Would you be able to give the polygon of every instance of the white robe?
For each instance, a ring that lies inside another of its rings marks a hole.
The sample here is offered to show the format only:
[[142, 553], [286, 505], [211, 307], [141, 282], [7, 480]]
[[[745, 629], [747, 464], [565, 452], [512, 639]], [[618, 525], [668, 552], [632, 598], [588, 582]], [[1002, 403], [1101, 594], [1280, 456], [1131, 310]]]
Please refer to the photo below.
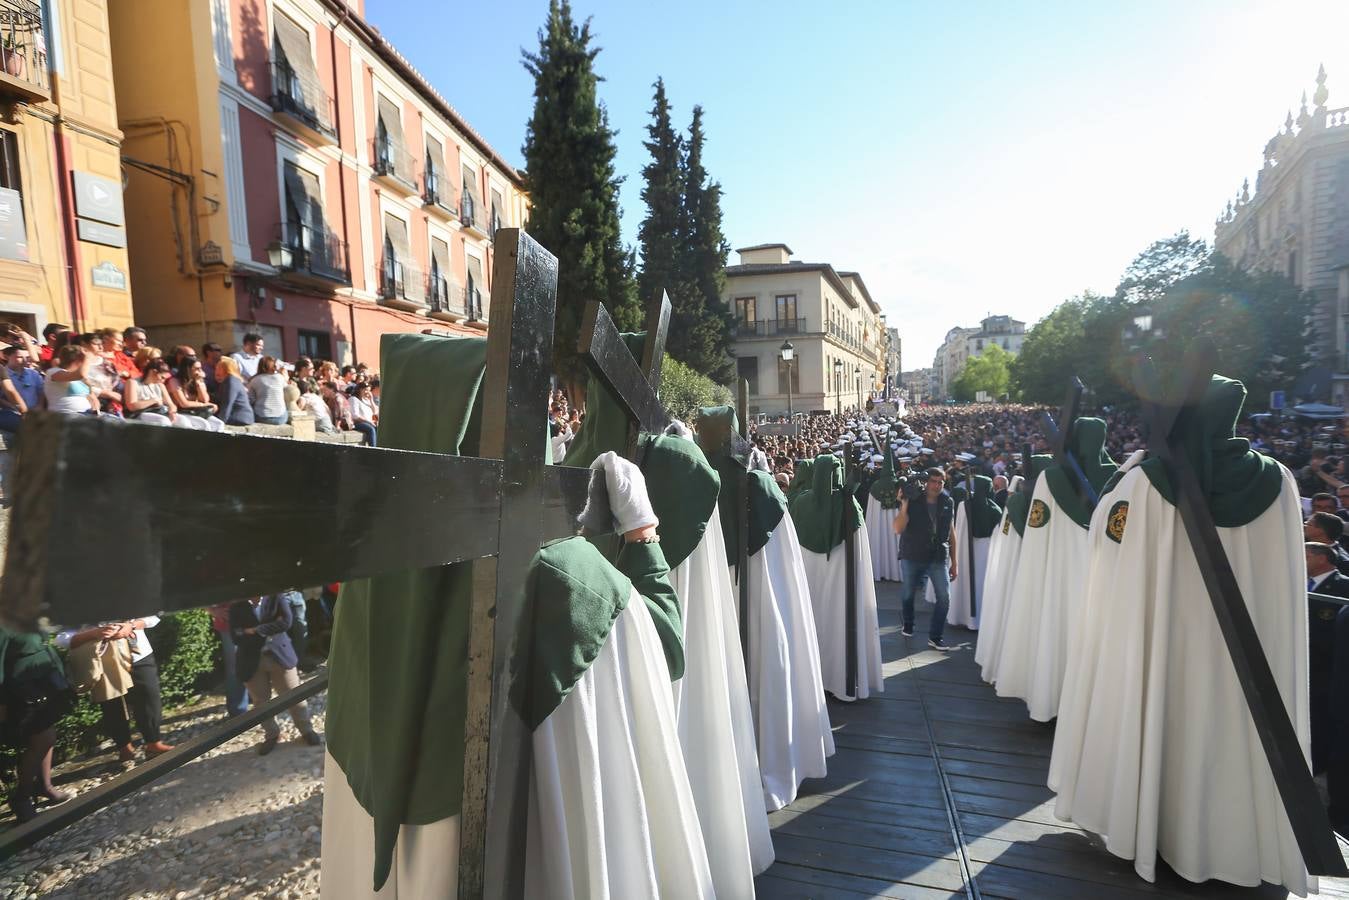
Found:
[[1007, 620], [1008, 597], [1018, 569], [1022, 537], [1008, 519], [1010, 514], [1005, 511], [1001, 522], [991, 540], [981, 610], [981, 624], [975, 654], [976, 663], [981, 667], [981, 676], [986, 682], [994, 683], [1003, 645]]
[[893, 523], [898, 514], [898, 509], [884, 509], [876, 498], [869, 496], [866, 508], [866, 526], [870, 543], [870, 551], [873, 567], [874, 580], [897, 582], [901, 581], [901, 570], [898, 556], [899, 536], [894, 533]]
[[[534, 732], [525, 867], [526, 895], [555, 898], [714, 897], [708, 861], [679, 744], [663, 648], [645, 604], [635, 590], [598, 656], [570, 693]], [[323, 898], [455, 898], [457, 891], [460, 816], [424, 825], [401, 826], [391, 872], [381, 891], [373, 892], [374, 822], [355, 797], [333, 756], [325, 754], [321, 887]]]
[[[956, 557], [958, 578], [950, 584], [950, 602], [947, 618], [948, 624], [978, 630], [984, 607], [985, 586], [991, 538], [971, 538], [967, 511], [969, 502], [960, 504], [955, 517], [955, 531], [957, 536]], [[970, 547], [971, 541], [974, 549], [974, 572], [970, 571]], [[971, 585], [975, 586], [976, 605], [972, 610], [970, 593]]]
[[753, 876], [767, 869], [774, 857], [765, 808], [739, 628], [737, 595], [732, 587], [719, 512], [714, 508], [698, 547], [670, 573], [670, 581], [680, 598], [685, 649], [685, 675], [672, 685], [680, 741], [707, 850], [717, 897], [750, 897], [754, 894]]
[[[1091, 530], [1092, 563], [1080, 649], [1075, 655], [1057, 726], [1049, 783], [1058, 793], [1055, 814], [1103, 835], [1110, 851], [1134, 861], [1137, 874], [1152, 882], [1158, 854], [1181, 876], [1196, 882], [1212, 878], [1247, 887], [1268, 880], [1301, 895], [1316, 890], [1315, 879], [1307, 875], [1178, 511], [1160, 496], [1141, 469], [1128, 473], [1096, 509]], [[1306, 756], [1309, 751], [1309, 721], [1306, 580], [1298, 490], [1286, 469], [1280, 498], [1247, 526], [1217, 529]], [[1116, 543], [1105, 531], [1112, 511], [1120, 500], [1129, 504], [1122, 542]]]
[[768, 812], [780, 809], [795, 800], [801, 780], [826, 776], [826, 760], [835, 750], [822, 682], [818, 639], [800, 547], [790, 515], [787, 511], [763, 548], [748, 559], [750, 625], [749, 630], [750, 657], [755, 666], [748, 684], [755, 724], [764, 802]]
[[[1020, 559], [1005, 615], [1006, 626], [996, 684], [997, 695], [1025, 700], [1031, 718], [1044, 723], [1056, 718], [1070, 644], [1080, 619], [1088, 567], [1088, 530], [1078, 525], [1054, 501], [1046, 476], [1037, 480], [1019, 555]], [[1036, 502], [1043, 502], [1049, 509], [1049, 521], [1041, 527], [1031, 527]]]
[[826, 555], [802, 548], [802, 558], [807, 578], [819, 642], [824, 689], [840, 700], [866, 699], [873, 692], [884, 692], [875, 591], [866, 525], [860, 522], [855, 543], [856, 621], [857, 697], [848, 695], [846, 679], [846, 547], [841, 543]]

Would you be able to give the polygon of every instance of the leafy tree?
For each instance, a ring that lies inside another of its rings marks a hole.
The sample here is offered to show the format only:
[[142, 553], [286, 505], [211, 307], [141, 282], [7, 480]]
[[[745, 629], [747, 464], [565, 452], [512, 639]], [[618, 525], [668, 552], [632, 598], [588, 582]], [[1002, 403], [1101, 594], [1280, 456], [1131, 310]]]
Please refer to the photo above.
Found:
[[650, 302], [662, 289], [672, 293], [673, 319], [666, 350], [677, 358], [684, 359], [683, 349], [688, 340], [693, 323], [685, 320], [680, 266], [686, 216], [683, 209], [684, 189], [682, 165], [683, 143], [672, 126], [669, 104], [662, 78], [653, 85], [655, 91], [647, 140], [644, 145], [652, 157], [642, 170], [643, 184], [641, 196], [648, 212], [637, 231], [642, 265], [638, 281], [638, 295], [643, 303]]
[[1076, 371], [1085, 345], [1085, 323], [1088, 311], [1096, 297], [1088, 294], [1063, 302], [1030, 329], [1017, 356], [1009, 366], [1015, 394], [1022, 400], [1040, 403], [1058, 403], [1064, 396], [1066, 375]]
[[1116, 290], [1116, 297], [1129, 304], [1156, 302], [1175, 285], [1211, 267], [1211, 258], [1205, 241], [1192, 239], [1187, 230], [1182, 230], [1168, 238], [1156, 241], [1135, 258], [1126, 270]]
[[734, 399], [730, 390], [675, 359], [666, 359], [662, 370], [661, 385], [661, 401], [671, 416], [691, 422], [701, 407], [734, 404]]
[[1009, 394], [1011, 354], [996, 344], [991, 344], [978, 356], [969, 359], [961, 369], [953, 384], [953, 392], [956, 400], [974, 400], [980, 392], [986, 392], [994, 401]]
[[598, 98], [594, 61], [600, 48], [593, 46], [589, 20], [578, 26], [573, 19], [569, 0], [550, 0], [548, 19], [540, 33], [537, 53], [522, 52], [524, 67], [535, 77], [534, 106], [522, 150], [526, 163], [525, 183], [531, 200], [530, 233], [559, 260], [554, 362], [559, 375], [572, 386], [583, 382], [583, 370], [574, 354], [585, 302], [602, 299], [621, 329], [632, 330], [641, 326], [641, 308], [634, 289], [632, 253], [621, 242], [618, 197], [622, 180], [615, 172], [615, 133]]
[[731, 358], [732, 330], [735, 318], [733, 312], [723, 303], [721, 295], [725, 281], [724, 267], [730, 248], [722, 230], [721, 185], [710, 178], [702, 163], [702, 154], [705, 141], [702, 106], [694, 105], [684, 161], [683, 249], [680, 267], [689, 309], [696, 314], [688, 346], [682, 359], [695, 369], [723, 384], [730, 383], [736, 373]]

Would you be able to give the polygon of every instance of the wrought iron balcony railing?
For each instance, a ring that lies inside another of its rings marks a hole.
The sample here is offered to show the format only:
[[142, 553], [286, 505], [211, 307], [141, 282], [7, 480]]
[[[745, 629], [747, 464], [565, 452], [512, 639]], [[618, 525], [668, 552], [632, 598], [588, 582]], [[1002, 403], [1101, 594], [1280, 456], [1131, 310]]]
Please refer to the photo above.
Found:
[[416, 166], [414, 158], [400, 143], [386, 136], [382, 138], [377, 137], [372, 142], [372, 168], [375, 175], [394, 179], [410, 192], [416, 192]]
[[459, 212], [456, 193], [452, 189], [447, 192], [441, 181], [440, 174], [432, 169], [428, 168], [424, 172], [422, 197], [424, 205], [437, 207], [450, 216], [458, 216]]
[[467, 317], [467, 309], [463, 306], [464, 296], [463, 290], [443, 275], [433, 275], [428, 280], [427, 296], [431, 311], [454, 314]]
[[387, 300], [401, 300], [416, 303], [423, 303], [425, 299], [425, 284], [421, 271], [396, 260], [385, 259], [380, 270], [380, 296]]
[[807, 320], [803, 318], [788, 318], [786, 319], [770, 319], [754, 321], [740, 321], [736, 323], [737, 336], [744, 337], [768, 337], [780, 335], [808, 334]]
[[317, 134], [335, 140], [333, 100], [317, 82], [295, 70], [283, 57], [272, 62], [272, 87], [271, 106], [274, 111], [288, 116]]
[[327, 229], [296, 222], [283, 222], [277, 227], [278, 239], [279, 261], [278, 269], [344, 285], [351, 285], [351, 278], [347, 242], [339, 239], [337, 235]]
[[469, 322], [483, 321], [484, 312], [482, 306], [482, 300], [481, 291], [472, 287], [465, 287], [462, 292], [463, 304]]
[[32, 0], [0, 0], [0, 95], [16, 96], [25, 100], [44, 100], [50, 98], [47, 48], [40, 5]]
[[470, 191], [463, 191], [460, 208], [460, 221], [463, 226], [474, 230], [486, 237], [490, 236], [489, 225], [486, 213]]

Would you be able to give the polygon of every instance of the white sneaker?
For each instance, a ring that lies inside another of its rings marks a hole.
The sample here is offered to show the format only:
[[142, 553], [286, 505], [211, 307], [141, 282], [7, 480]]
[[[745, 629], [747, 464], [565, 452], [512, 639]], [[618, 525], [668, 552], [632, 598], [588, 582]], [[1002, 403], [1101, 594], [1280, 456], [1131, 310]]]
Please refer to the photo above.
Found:
[[952, 649], [942, 641], [929, 639], [928, 643], [929, 647], [937, 651], [946, 652]]

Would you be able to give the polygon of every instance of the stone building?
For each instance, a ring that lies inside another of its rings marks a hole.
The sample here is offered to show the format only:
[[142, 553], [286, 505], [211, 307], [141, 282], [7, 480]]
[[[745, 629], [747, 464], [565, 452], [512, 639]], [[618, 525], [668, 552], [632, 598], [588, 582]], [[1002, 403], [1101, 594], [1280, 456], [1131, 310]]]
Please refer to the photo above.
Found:
[[1333, 372], [1321, 399], [1349, 400], [1349, 107], [1329, 109], [1325, 67], [1320, 68], [1309, 106], [1305, 92], [1296, 118], [1290, 110], [1283, 126], [1264, 147], [1264, 163], [1252, 193], [1248, 179], [1219, 217], [1215, 227], [1215, 249], [1246, 270], [1265, 270], [1285, 273], [1296, 285], [1314, 293], [1317, 302], [1312, 324], [1313, 352], [1318, 365]]
[[[858, 273], [837, 271], [831, 264], [794, 261], [786, 244], [765, 244], [739, 249], [740, 264], [727, 267], [723, 299], [736, 316], [733, 346], [739, 377], [749, 381], [750, 413], [782, 414], [791, 406], [793, 412], [834, 412], [854, 407], [884, 386], [886, 342], [882, 313]], [[781, 360], [782, 346], [791, 343], [794, 357], [790, 367]]]
[[481, 335], [488, 317], [495, 229], [523, 225], [528, 210], [521, 177], [364, 17], [364, 0], [135, 0], [111, 5], [111, 27], [118, 105], [129, 153], [159, 168], [129, 174], [130, 250], [138, 297], [137, 320], [158, 344], [217, 342], [231, 348], [249, 331], [262, 334], [269, 354], [377, 363], [381, 333], [432, 329]]
[[939, 400], [950, 399], [954, 382], [969, 359], [982, 355], [986, 348], [996, 345], [1013, 355], [1018, 354], [1025, 338], [1025, 323], [1005, 315], [990, 315], [982, 320], [979, 327], [956, 327], [948, 331], [943, 343], [935, 355], [933, 365], [933, 398]]

